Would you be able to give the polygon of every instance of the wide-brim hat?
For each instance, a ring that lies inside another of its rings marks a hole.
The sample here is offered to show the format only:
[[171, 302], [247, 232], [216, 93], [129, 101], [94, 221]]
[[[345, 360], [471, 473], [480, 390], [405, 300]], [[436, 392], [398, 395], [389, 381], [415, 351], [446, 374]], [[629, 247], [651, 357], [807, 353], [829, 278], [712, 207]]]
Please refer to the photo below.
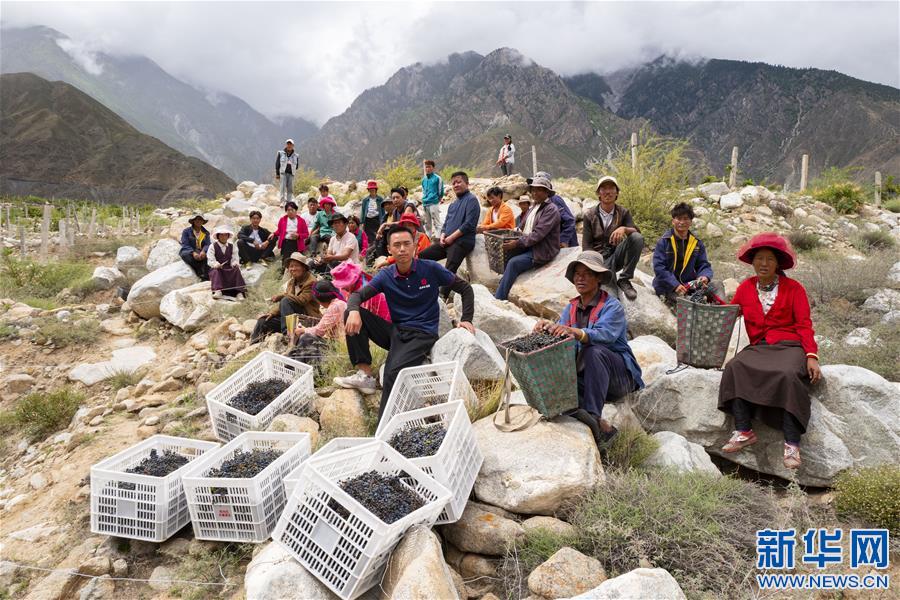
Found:
[[603, 256], [599, 252], [593, 251], [583, 251], [576, 260], [572, 261], [568, 266], [566, 272], [566, 277], [570, 282], [574, 283], [574, 274], [576, 265], [580, 264], [592, 271], [600, 275], [600, 284], [608, 283], [612, 278], [612, 272], [605, 267]]
[[377, 189], [378, 187], [378, 183], [374, 180], [368, 180], [366, 186], [367, 189]]
[[787, 239], [776, 233], [772, 232], [764, 232], [754, 236], [739, 249], [737, 256], [739, 260], [748, 264], [752, 264], [752, 260], [756, 250], [763, 248], [768, 248], [774, 252], [778, 260], [779, 268], [783, 270], [787, 270], [793, 268], [797, 261], [796, 254]]
[[208, 221], [202, 214], [198, 214], [188, 219], [188, 223], [192, 224], [198, 219], [202, 220], [202, 224], [206, 224]]
[[531, 197], [527, 195], [522, 195], [516, 200], [517, 204], [527, 204], [531, 205], [532, 201]]
[[389, 197], [386, 197], [382, 199], [381, 204], [383, 206], [386, 204], [393, 204], [393, 200]]
[[598, 190], [603, 183], [609, 182], [613, 183], [618, 191], [620, 191], [620, 187], [615, 177], [607, 175], [604, 175], [599, 179], [594, 191]]
[[340, 289], [350, 289], [358, 281], [362, 271], [362, 267], [358, 264], [349, 260], [347, 260], [337, 265], [330, 271], [332, 278], [332, 282], [334, 286]]
[[293, 252], [288, 259], [288, 263], [291, 261], [296, 261], [303, 265], [308, 269], [310, 268], [309, 259], [300, 252]]
[[228, 226], [223, 224], [224, 225], [219, 225], [214, 229], [212, 233], [213, 237], [216, 237], [221, 234], [226, 234], [230, 236], [234, 235], [232, 231]]
[[534, 176], [536, 177], [526, 179], [527, 184], [531, 187], [537, 187], [544, 188], [552, 192], [553, 190], [551, 181], [545, 177]]
[[349, 222], [349, 218], [341, 212], [336, 212], [330, 215], [328, 220], [329, 224], [333, 223], [337, 221], [342, 220], [345, 222]]

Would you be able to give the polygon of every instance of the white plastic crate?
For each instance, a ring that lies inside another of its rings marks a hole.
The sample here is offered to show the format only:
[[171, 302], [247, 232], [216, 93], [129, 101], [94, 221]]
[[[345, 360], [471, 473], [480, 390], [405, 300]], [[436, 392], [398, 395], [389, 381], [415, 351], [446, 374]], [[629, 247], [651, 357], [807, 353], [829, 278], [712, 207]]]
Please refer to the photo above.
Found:
[[442, 425], [447, 431], [438, 452], [430, 456], [408, 459], [422, 469], [451, 491], [452, 498], [438, 519], [437, 524], [455, 523], [462, 515], [484, 457], [478, 447], [475, 435], [464, 404], [461, 400], [404, 412], [394, 416], [377, 437], [388, 444], [395, 434], [407, 428], [420, 426], [427, 427]]
[[[410, 527], [417, 525], [432, 526], [451, 497], [450, 491], [385, 443], [377, 440], [321, 456], [315, 455], [306, 461], [300, 481], [292, 494], [272, 536], [305, 567], [343, 600], [352, 600], [380, 582], [391, 551]], [[424, 506], [393, 523], [386, 524], [340, 488], [339, 482], [372, 470], [389, 475], [402, 475], [403, 481], [417, 492], [425, 502]], [[340, 508], [349, 515], [344, 516], [335, 510]]]
[[[355, 446], [361, 443], [371, 442], [375, 438], [367, 437], [338, 437], [329, 441], [315, 452], [313, 456], [323, 456], [326, 454]], [[302, 464], [286, 476], [284, 480], [286, 494], [289, 498], [300, 477], [300, 474], [304, 465]]]
[[[206, 395], [208, 410], [213, 430], [217, 438], [226, 442], [231, 440], [244, 431], [264, 431], [276, 416], [287, 413], [303, 416], [315, 394], [314, 385], [314, 367], [270, 351], [263, 351]], [[232, 407], [226, 403], [251, 383], [272, 378], [276, 378], [292, 384], [256, 415], [251, 415]]]
[[470, 408], [478, 407], [478, 399], [463, 371], [462, 364], [457, 361], [446, 362], [405, 368], [399, 372], [392, 389], [376, 431], [376, 436], [380, 434], [390, 419], [397, 414], [420, 408], [457, 400], [461, 400]]
[[[260, 543], [268, 539], [286, 502], [284, 477], [310, 455], [310, 437], [308, 433], [244, 432], [227, 444], [195, 461], [183, 474], [182, 479], [196, 539]], [[225, 461], [233, 457], [237, 450], [249, 451], [255, 448], [281, 450], [283, 454], [253, 478], [213, 478], [204, 476], [210, 469], [218, 467]]]
[[152, 450], [160, 454], [166, 451], [172, 451], [192, 461], [203, 454], [221, 446], [216, 442], [211, 442], [160, 435], [155, 435], [92, 466], [90, 471], [91, 483], [91, 531], [95, 533], [154, 542], [165, 541], [188, 523], [190, 517], [181, 478], [191, 462], [164, 477], [128, 473], [124, 472], [149, 457]]

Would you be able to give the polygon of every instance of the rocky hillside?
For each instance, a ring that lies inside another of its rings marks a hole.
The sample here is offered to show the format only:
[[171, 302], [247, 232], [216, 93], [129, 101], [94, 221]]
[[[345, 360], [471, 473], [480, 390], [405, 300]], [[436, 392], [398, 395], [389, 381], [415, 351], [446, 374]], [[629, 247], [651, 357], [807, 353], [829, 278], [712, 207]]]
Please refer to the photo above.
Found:
[[199, 158], [229, 174], [233, 179], [259, 178], [272, 175], [275, 154], [288, 136], [300, 142], [316, 130], [315, 125], [297, 116], [284, 123], [274, 123], [238, 97], [224, 93], [209, 93], [199, 90], [172, 76], [150, 59], [139, 55], [120, 56], [98, 53], [92, 57], [93, 66], [89, 69], [62, 48], [73, 41], [47, 26], [16, 29], [4, 29], [0, 38], [0, 70], [4, 73], [30, 72], [52, 81], [64, 81], [84, 92], [123, 118], [139, 131], [157, 138], [182, 153]]
[[224, 173], [198, 159], [185, 156], [156, 139], [138, 131], [113, 112], [86, 94], [65, 82], [50, 82], [30, 73], [0, 75], [0, 189], [4, 194], [94, 199], [117, 203], [125, 201], [157, 204], [165, 200], [189, 197], [209, 197], [234, 187], [234, 182]]
[[868, 182], [875, 170], [893, 174], [900, 173], [900, 148], [896, 142], [900, 131], [900, 89], [862, 81], [834, 71], [790, 68], [759, 63], [714, 59], [692, 64], [662, 57], [639, 68], [602, 77], [591, 73], [565, 79], [574, 92], [615, 112], [620, 118], [646, 118], [659, 133], [687, 139], [705, 158], [711, 173], [721, 175], [729, 162], [733, 145], [740, 147], [740, 178], [786, 183], [795, 190], [799, 186], [801, 154], [811, 155], [810, 171], [812, 178], [827, 167], [862, 166], [861, 176]]

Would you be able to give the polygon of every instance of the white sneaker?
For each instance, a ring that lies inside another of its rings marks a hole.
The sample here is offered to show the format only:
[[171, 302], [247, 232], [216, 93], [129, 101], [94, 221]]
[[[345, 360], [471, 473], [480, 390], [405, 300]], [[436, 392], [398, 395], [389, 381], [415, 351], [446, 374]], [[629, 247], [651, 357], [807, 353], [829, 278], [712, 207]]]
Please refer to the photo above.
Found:
[[238, 293], [236, 297], [236, 298], [238, 301], [242, 301], [245, 299], [245, 295], [242, 293]]
[[213, 299], [221, 299], [223, 295], [222, 296], [222, 292], [217, 290], [218, 291], [214, 291], [212, 294]]
[[341, 388], [352, 389], [356, 389], [365, 394], [374, 394], [376, 390], [376, 382], [374, 378], [365, 374], [362, 370], [358, 370], [354, 375], [333, 378], [333, 382]]

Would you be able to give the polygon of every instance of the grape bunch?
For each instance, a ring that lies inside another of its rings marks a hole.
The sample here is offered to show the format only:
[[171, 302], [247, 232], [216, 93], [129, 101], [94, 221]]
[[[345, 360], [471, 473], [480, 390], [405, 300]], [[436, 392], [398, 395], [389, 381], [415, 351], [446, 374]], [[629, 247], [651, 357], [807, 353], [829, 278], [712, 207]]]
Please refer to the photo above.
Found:
[[277, 378], [270, 378], [249, 384], [245, 389], [235, 395], [227, 401], [228, 405], [250, 415], [256, 415], [272, 402], [277, 397], [289, 387], [289, 383]]
[[189, 462], [187, 458], [177, 453], [170, 450], [166, 450], [160, 454], [156, 449], [151, 449], [149, 456], [145, 458], [138, 464], [126, 470], [127, 473], [146, 475], [157, 477], [164, 477], [170, 473], [175, 471]]
[[428, 426], [416, 426], [405, 429], [394, 434], [389, 441], [389, 445], [408, 458], [414, 458], [432, 456], [439, 450], [446, 434], [446, 428], [441, 424]]
[[[423, 506], [424, 502], [420, 495], [414, 490], [402, 482], [401, 478], [395, 475], [388, 475], [375, 471], [370, 471], [340, 482], [341, 489], [350, 495], [381, 520], [387, 524], [393, 523]], [[350, 513], [342, 506], [333, 500], [328, 505], [346, 519]]]
[[537, 332], [517, 338], [505, 343], [504, 346], [510, 350], [522, 353], [528, 353], [536, 351], [559, 342], [564, 338], [559, 336], [555, 336], [545, 332]]
[[261, 472], [274, 461], [284, 453], [280, 450], [255, 448], [249, 451], [236, 450], [232, 458], [225, 461], [219, 466], [208, 471], [203, 477], [216, 478], [252, 478]]

